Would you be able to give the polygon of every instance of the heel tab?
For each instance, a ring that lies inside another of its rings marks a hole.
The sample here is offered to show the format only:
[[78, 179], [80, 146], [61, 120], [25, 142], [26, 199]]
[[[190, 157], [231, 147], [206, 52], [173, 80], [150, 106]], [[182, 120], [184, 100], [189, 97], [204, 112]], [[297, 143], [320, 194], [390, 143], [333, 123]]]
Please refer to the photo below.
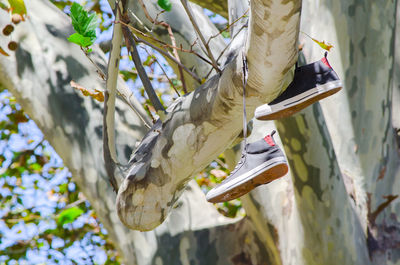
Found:
[[329, 63], [327, 59], [328, 52], [325, 52], [324, 56], [321, 60], [325, 65], [331, 69], [333, 69]]
[[268, 144], [271, 146], [275, 146], [276, 145], [274, 140], [273, 137], [273, 135], [277, 132], [274, 130], [271, 132], [272, 133], [264, 137], [264, 139], [267, 143]]

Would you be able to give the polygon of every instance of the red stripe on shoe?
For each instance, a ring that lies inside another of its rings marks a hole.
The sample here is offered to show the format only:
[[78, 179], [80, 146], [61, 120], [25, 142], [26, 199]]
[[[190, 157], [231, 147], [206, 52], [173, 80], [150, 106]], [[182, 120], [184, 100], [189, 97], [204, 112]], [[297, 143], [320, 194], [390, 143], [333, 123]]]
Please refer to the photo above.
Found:
[[272, 135], [266, 135], [268, 136], [264, 137], [264, 140], [271, 146], [275, 146], [275, 143], [272, 137], [270, 136]]
[[332, 69], [332, 68], [328, 61], [326, 57], [325, 57], [320, 60], [327, 66]]

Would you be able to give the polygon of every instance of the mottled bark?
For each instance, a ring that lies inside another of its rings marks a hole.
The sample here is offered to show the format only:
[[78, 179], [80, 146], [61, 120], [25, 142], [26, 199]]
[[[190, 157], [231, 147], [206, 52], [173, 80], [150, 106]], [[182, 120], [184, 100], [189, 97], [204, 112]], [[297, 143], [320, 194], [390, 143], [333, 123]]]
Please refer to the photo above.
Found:
[[[46, 0], [37, 0], [34, 4], [27, 2], [29, 20], [18, 25], [13, 33], [13, 39], [19, 43], [19, 48], [16, 53], [8, 57], [0, 56], [0, 86], [9, 90], [16, 98], [28, 115], [34, 120], [71, 172], [74, 180], [88, 199], [106, 228], [110, 237], [122, 256], [125, 264], [171, 264], [172, 257], [177, 257], [177, 264], [201, 264], [204, 260], [219, 260], [220, 264], [225, 264], [224, 260], [240, 260], [250, 257], [258, 263], [266, 259], [260, 241], [252, 231], [252, 226], [247, 219], [235, 225], [228, 224], [238, 220], [228, 219], [220, 215], [213, 205], [206, 202], [204, 195], [195, 182], [191, 182], [167, 220], [154, 231], [143, 233], [127, 229], [120, 221], [116, 213], [115, 204], [116, 195], [112, 190], [107, 177], [102, 156], [102, 104], [73, 89], [69, 83], [71, 79], [88, 88], [105, 88], [105, 83], [96, 75], [96, 69], [75, 44], [69, 43], [66, 39], [73, 31], [69, 18]], [[130, 156], [131, 146], [145, 134], [146, 130], [141, 121], [128, 106], [116, 99], [116, 134], [118, 159], [122, 162], [126, 162]], [[238, 235], [245, 241], [249, 236], [256, 239], [250, 248], [243, 250], [232, 238]], [[105, 57], [96, 46], [91, 56], [103, 69], [106, 64]], [[9, 18], [5, 12], [0, 10], [0, 26], [9, 23]], [[132, 98], [138, 110], [144, 112], [137, 101]], [[173, 249], [166, 249], [166, 242], [172, 242]], [[251, 249], [260, 249], [260, 253], [252, 253]], [[120, 78], [118, 86], [125, 85]], [[210, 244], [209, 248], [203, 247]]]
[[[400, 110], [400, 49], [394, 48], [394, 55], [393, 78], [393, 86], [392, 107], [392, 111], [391, 115], [394, 129], [397, 129], [398, 137], [400, 136], [399, 131], [400, 133], [400, 114], [399, 116]], [[400, 1], [397, 1], [396, 12], [395, 38], [395, 42], [394, 47], [400, 47]]]
[[265, 98], [266, 103], [277, 97], [281, 89], [275, 89], [269, 90], [265, 88], [283, 86], [287, 81], [289, 70], [297, 60], [298, 48], [298, 38], [300, 21], [301, 1], [269, 1], [253, 0], [250, 5], [250, 9], [249, 30], [247, 46], [247, 54], [249, 73], [248, 82], [248, 86], [260, 92]]
[[[398, 106], [398, 102], [393, 102], [392, 91], [394, 55], [398, 52], [395, 45], [396, 1], [377, 2], [373, 1], [362, 2], [354, 1], [328, 1], [323, 5], [319, 6], [317, 10], [309, 8], [311, 19], [321, 21], [320, 25], [309, 26], [309, 33], [314, 35], [321, 34], [321, 38], [332, 39], [335, 49], [332, 58], [332, 63], [345, 82], [345, 89], [337, 95], [321, 103], [324, 112], [342, 173], [346, 180], [348, 192], [356, 204], [359, 217], [365, 235], [370, 256], [375, 264], [396, 264], [400, 262], [399, 256], [400, 250], [399, 245], [400, 239], [398, 233], [400, 226], [397, 216], [400, 209], [400, 201], [394, 200], [384, 211], [380, 212], [377, 219], [372, 218], [374, 212], [385, 202], [387, 196], [400, 194], [398, 144], [392, 122], [392, 107]], [[329, 34], [327, 29], [325, 25], [329, 25], [336, 35]], [[309, 54], [315, 58], [315, 51]]]
[[[281, 260], [272, 264], [399, 264], [399, 202], [397, 198], [387, 205], [388, 196], [399, 196], [398, 142], [394, 141], [396, 121], [397, 117], [391, 117], [390, 113], [398, 116], [396, 96], [391, 97], [392, 88], [398, 90], [398, 82], [394, 77], [392, 86], [392, 74], [398, 75], [398, 70], [392, 68], [394, 55], [398, 53], [394, 40], [395, 2], [355, 1], [306, 1], [303, 5], [301, 30], [320, 40], [328, 41], [335, 46], [327, 58], [345, 83], [343, 91], [321, 102], [324, 117], [318, 104], [293, 117], [278, 122], [278, 126], [290, 163], [294, 189], [287, 179], [256, 189], [243, 201], [246, 211], [255, 222], [260, 222], [271, 230], [276, 230], [275, 243], [280, 250]], [[321, 59], [323, 51], [302, 34], [301, 43], [306, 44], [303, 49], [309, 62]], [[260, 131], [259, 124], [254, 123], [254, 132]], [[259, 137], [268, 132], [264, 130]], [[277, 246], [268, 246], [272, 249]]]
[[[132, 229], [143, 230], [150, 230], [162, 223], [192, 176], [211, 162], [213, 158], [225, 150], [239, 133], [242, 127], [241, 115], [242, 111], [242, 82], [243, 78], [242, 67], [242, 54], [240, 53], [227, 64], [221, 75], [215, 75], [193, 92], [177, 100], [169, 107], [167, 117], [162, 121], [158, 121], [144, 138], [131, 159], [129, 173], [119, 189], [117, 199], [117, 207], [119, 216], [122, 222]], [[247, 55], [249, 66], [249, 73], [246, 99], [249, 117], [257, 105], [263, 103], [261, 99], [270, 100], [279, 92], [289, 69], [294, 63], [297, 50], [298, 27], [300, 19], [300, 1], [290, 1], [283, 4], [278, 0], [266, 5], [258, 1], [251, 2], [250, 20]], [[278, 60], [275, 54], [284, 53], [289, 56], [281, 56]], [[256, 56], [254, 50], [267, 56]], [[269, 30], [280, 28], [271, 35]], [[260, 16], [260, 14], [271, 14], [271, 16]]]

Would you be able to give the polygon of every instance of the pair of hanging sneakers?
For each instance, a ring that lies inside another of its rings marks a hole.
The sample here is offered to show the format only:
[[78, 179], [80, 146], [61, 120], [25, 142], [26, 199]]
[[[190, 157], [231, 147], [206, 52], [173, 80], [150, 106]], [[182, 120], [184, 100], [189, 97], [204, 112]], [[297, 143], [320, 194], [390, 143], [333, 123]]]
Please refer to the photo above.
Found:
[[[246, 144], [243, 149], [241, 158], [236, 167], [226, 179], [207, 193], [206, 197], [209, 202], [223, 202], [235, 199], [247, 193], [256, 187], [262, 184], [266, 184], [283, 176], [288, 172], [288, 165], [285, 157], [279, 146], [277, 146], [273, 138], [274, 131], [262, 139], [255, 142]], [[261, 120], [274, 120], [289, 116], [324, 98], [329, 96], [339, 91], [342, 87], [342, 82], [330, 65], [327, 59], [327, 52], [323, 58], [316, 62], [304, 66], [296, 67], [293, 80], [284, 92], [271, 102], [255, 109], [255, 118]]]

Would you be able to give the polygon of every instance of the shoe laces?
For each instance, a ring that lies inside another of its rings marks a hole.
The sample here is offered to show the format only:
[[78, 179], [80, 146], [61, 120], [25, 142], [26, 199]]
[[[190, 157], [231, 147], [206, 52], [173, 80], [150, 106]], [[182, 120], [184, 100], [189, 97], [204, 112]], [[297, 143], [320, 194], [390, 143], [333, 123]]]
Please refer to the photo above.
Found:
[[246, 90], [245, 90], [247, 83], [247, 73], [248, 71], [247, 60], [244, 52], [242, 52], [243, 74], [243, 124], [243, 128], [244, 148], [242, 152], [240, 160], [232, 171], [231, 174], [235, 173], [241, 166], [244, 163], [246, 155], [247, 145], [247, 124], [246, 109], [246, 105], [245, 96]]
[[244, 149], [241, 155], [241, 157], [239, 161], [235, 167], [232, 171], [231, 174], [235, 173], [241, 166], [244, 162], [245, 161], [246, 153]]

